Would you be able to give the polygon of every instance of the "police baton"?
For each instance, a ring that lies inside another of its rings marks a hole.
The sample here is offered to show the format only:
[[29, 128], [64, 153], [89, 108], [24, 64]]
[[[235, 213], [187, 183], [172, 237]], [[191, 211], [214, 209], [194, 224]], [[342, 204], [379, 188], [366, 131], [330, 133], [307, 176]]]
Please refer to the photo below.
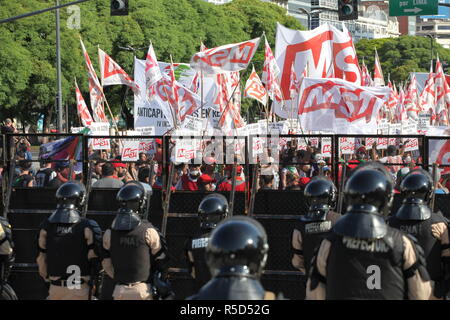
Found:
[[343, 166], [342, 170], [341, 181], [340, 189], [338, 201], [338, 213], [342, 215], [343, 198], [344, 193], [343, 192], [345, 186], [346, 172], [347, 166], [347, 162], [343, 162]]

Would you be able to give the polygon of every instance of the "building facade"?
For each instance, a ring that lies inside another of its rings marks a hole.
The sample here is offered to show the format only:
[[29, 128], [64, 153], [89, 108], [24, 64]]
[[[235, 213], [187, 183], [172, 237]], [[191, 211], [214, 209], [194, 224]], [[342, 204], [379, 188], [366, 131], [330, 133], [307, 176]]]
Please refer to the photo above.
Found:
[[389, 17], [389, 12], [388, 4], [383, 1], [368, 1], [360, 0], [358, 4], [358, 13], [359, 17], [357, 20], [339, 21], [337, 0], [311, 0], [311, 9], [313, 13], [311, 20], [311, 28], [313, 29], [319, 26], [327, 23], [335, 26], [340, 29], [343, 22], [351, 33], [355, 41], [362, 39], [373, 39], [391, 37], [396, 37], [400, 35], [399, 28], [399, 23], [396, 17]]
[[416, 31], [416, 35], [421, 36], [425, 36], [435, 38], [437, 43], [441, 44], [445, 48], [450, 49], [450, 19], [434, 19], [424, 18], [419, 20], [417, 24]]

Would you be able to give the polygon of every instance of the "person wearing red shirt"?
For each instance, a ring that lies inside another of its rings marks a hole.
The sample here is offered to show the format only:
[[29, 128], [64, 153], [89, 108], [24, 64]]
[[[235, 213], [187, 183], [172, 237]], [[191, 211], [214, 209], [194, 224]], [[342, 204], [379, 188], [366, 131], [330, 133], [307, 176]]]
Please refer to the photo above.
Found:
[[181, 176], [181, 186], [182, 190], [191, 191], [197, 191], [198, 189], [198, 185], [197, 183], [198, 179], [201, 175], [200, 165], [191, 165], [187, 174]]
[[[227, 180], [223, 182], [218, 186], [217, 191], [231, 191], [232, 189], [232, 179], [231, 175], [232, 171], [232, 165], [227, 165], [225, 168], [225, 174], [228, 178]], [[241, 174], [243, 170], [242, 166], [238, 165], [236, 168], [236, 184], [235, 191], [241, 192], [245, 191], [246, 186], [245, 185], [245, 180], [241, 175]]]

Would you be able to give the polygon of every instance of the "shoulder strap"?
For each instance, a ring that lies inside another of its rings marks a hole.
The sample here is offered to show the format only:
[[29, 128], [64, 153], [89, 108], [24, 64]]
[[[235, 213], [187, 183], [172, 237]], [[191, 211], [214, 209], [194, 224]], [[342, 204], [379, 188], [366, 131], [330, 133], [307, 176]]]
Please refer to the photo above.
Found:
[[426, 269], [426, 261], [424, 252], [417, 239], [413, 236], [409, 234], [404, 235], [412, 242], [412, 246], [416, 256], [416, 262], [409, 268], [403, 271], [405, 279], [406, 278], [407, 279], [413, 276], [414, 276], [416, 270], [418, 270], [420, 274], [422, 279], [425, 281], [429, 281], [430, 279], [429, 275]]

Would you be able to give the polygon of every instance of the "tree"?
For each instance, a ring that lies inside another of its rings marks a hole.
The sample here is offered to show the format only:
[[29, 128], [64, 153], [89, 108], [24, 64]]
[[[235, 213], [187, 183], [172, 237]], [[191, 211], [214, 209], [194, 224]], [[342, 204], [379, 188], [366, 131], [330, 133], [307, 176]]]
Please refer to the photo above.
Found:
[[[429, 72], [430, 64], [430, 58], [431, 46], [430, 39], [426, 37], [412, 36], [403, 36], [396, 38], [377, 39], [371, 40], [364, 39], [356, 43], [356, 50], [361, 64], [363, 58], [369, 69], [373, 71], [374, 65], [375, 47], [378, 52], [384, 75], [387, 78], [389, 74], [391, 79], [398, 83], [408, 80], [410, 72]], [[434, 58], [438, 52], [441, 61], [450, 61], [450, 50], [444, 48], [433, 40], [434, 52]]]
[[[130, 51], [123, 51], [119, 47], [131, 46], [138, 49], [133, 53], [139, 58], [144, 57], [151, 40], [154, 45], [159, 61], [169, 61], [172, 55], [174, 62], [189, 62], [192, 55], [198, 51], [202, 40], [208, 48], [230, 43], [239, 42], [260, 36], [265, 32], [271, 45], [274, 45], [275, 30], [277, 21], [290, 28], [303, 29], [299, 22], [286, 14], [286, 10], [274, 4], [261, 1], [247, 0], [235, 0], [228, 4], [219, 6], [200, 0], [179, 0], [175, 1], [159, 0], [133, 0], [128, 16], [110, 16], [109, 1], [92, 0], [79, 5], [81, 12], [81, 30], [68, 29], [66, 22], [69, 17], [67, 9], [61, 9], [61, 47], [63, 103], [68, 103], [72, 125], [77, 125], [74, 83], [75, 76], [85, 99], [89, 101], [87, 78], [84, 61], [79, 41], [81, 35], [95, 69], [98, 71], [97, 46], [103, 49], [132, 76], [134, 56]], [[0, 25], [0, 39], [2, 46], [0, 53], [0, 64], [2, 68], [0, 75], [0, 117], [14, 117], [26, 124], [35, 124], [43, 113], [46, 119], [46, 126], [55, 118], [56, 104], [56, 86], [55, 15], [53, 11], [31, 17]], [[41, 0], [4, 1], [0, 15], [0, 19], [49, 7]], [[114, 114], [119, 112], [122, 99], [123, 88], [119, 86], [105, 87], [105, 93]], [[260, 47], [254, 59], [255, 66], [260, 73], [264, 57], [263, 46]], [[243, 112], [254, 106], [252, 102], [244, 99]], [[243, 81], [248, 77], [250, 72], [244, 72]], [[133, 100], [130, 93], [128, 100]]]

